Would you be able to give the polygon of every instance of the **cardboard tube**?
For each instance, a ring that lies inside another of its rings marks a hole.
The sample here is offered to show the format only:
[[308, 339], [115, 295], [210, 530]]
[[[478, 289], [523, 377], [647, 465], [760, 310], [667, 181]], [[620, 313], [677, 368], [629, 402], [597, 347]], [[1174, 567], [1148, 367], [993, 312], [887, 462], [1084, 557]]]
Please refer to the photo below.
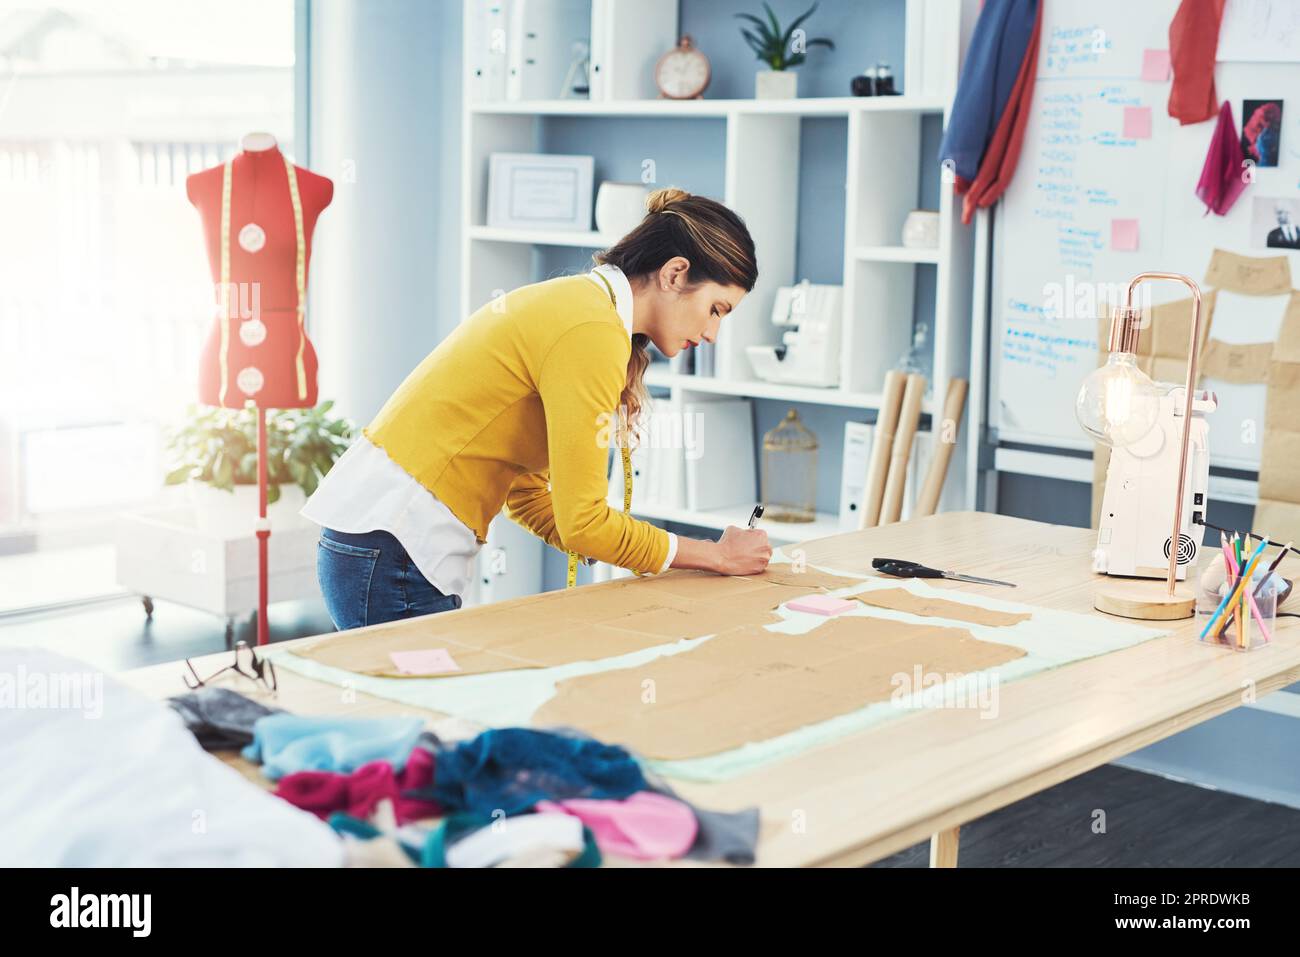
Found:
[[941, 423], [931, 425], [932, 454], [925, 480], [912, 513], [913, 517], [925, 517], [935, 513], [957, 439], [968, 387], [967, 379], [954, 378], [949, 381]]
[[918, 373], [907, 376], [906, 387], [898, 424], [894, 437], [882, 508], [879, 520], [881, 525], [897, 522], [900, 518], [908, 465], [913, 441], [919, 420], [926, 384], [926, 378]]
[[878, 524], [892, 450], [894, 434], [900, 414], [907, 377], [902, 371], [892, 370], [886, 374], [881, 404], [874, 428], [873, 442], [863, 491], [859, 530], [874, 527]]

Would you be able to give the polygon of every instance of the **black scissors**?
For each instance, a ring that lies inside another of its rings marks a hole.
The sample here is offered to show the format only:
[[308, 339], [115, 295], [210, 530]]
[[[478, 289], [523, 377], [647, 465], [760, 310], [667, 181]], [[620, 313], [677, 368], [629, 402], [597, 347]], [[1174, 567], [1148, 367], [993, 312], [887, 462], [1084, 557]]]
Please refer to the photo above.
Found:
[[872, 558], [872, 568], [890, 576], [906, 578], [939, 578], [974, 583], [1017, 587], [1012, 583], [967, 575], [950, 571], [945, 571], [929, 567], [910, 561], [887, 558]]

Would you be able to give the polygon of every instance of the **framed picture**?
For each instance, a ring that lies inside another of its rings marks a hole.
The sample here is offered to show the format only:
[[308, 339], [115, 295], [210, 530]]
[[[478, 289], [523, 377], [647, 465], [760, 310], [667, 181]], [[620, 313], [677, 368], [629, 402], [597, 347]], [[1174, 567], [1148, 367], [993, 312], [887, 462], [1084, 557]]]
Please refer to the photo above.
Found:
[[492, 153], [489, 158], [488, 197], [488, 226], [502, 228], [588, 231], [592, 229], [592, 214], [594, 161], [593, 156], [503, 153]]
[[1241, 142], [1244, 158], [1251, 161], [1258, 167], [1274, 167], [1278, 165], [1282, 129], [1283, 99], [1258, 100], [1244, 99], [1242, 103], [1242, 127]]
[[1252, 205], [1252, 223], [1251, 228], [1252, 246], [1262, 248], [1275, 248], [1287, 250], [1300, 250], [1300, 199], [1287, 197], [1254, 197]]

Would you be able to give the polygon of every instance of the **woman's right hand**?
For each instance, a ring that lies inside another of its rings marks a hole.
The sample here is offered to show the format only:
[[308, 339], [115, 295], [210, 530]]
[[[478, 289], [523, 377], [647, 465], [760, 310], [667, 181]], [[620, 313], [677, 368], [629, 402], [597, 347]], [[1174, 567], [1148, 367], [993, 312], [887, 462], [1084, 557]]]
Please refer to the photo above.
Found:
[[725, 530], [720, 540], [717, 544], [720, 552], [719, 573], [727, 575], [750, 575], [760, 573], [766, 569], [773, 552], [766, 532], [761, 529], [747, 529], [729, 525]]

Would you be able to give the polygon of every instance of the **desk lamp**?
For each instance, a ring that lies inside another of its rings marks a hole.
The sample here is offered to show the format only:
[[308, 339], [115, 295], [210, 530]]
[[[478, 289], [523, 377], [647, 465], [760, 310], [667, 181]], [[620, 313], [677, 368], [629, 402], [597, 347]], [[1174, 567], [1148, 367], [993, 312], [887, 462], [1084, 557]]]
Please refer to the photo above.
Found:
[[[1094, 607], [1103, 612], [1137, 619], [1168, 620], [1193, 617], [1195, 597], [1190, 589], [1178, 585], [1198, 553], [1195, 518], [1204, 515], [1208, 478], [1208, 427], [1203, 414], [1217, 407], [1213, 396], [1195, 394], [1201, 322], [1201, 294], [1198, 285], [1186, 275], [1150, 271], [1137, 276], [1128, 285], [1123, 306], [1113, 311], [1107, 362], [1085, 378], [1076, 401], [1076, 416], [1082, 428], [1098, 441], [1114, 449], [1108, 469], [1093, 570], [1117, 577], [1103, 582], [1094, 592]], [[1183, 282], [1192, 292], [1192, 324], [1185, 383], [1181, 395], [1176, 387], [1160, 387], [1138, 368], [1135, 356], [1143, 312], [1133, 305], [1136, 286], [1151, 279]], [[1172, 496], [1172, 534], [1164, 537], [1165, 505]], [[1164, 576], [1164, 586], [1145, 580]], [[1167, 557], [1167, 571], [1160, 567]]]

